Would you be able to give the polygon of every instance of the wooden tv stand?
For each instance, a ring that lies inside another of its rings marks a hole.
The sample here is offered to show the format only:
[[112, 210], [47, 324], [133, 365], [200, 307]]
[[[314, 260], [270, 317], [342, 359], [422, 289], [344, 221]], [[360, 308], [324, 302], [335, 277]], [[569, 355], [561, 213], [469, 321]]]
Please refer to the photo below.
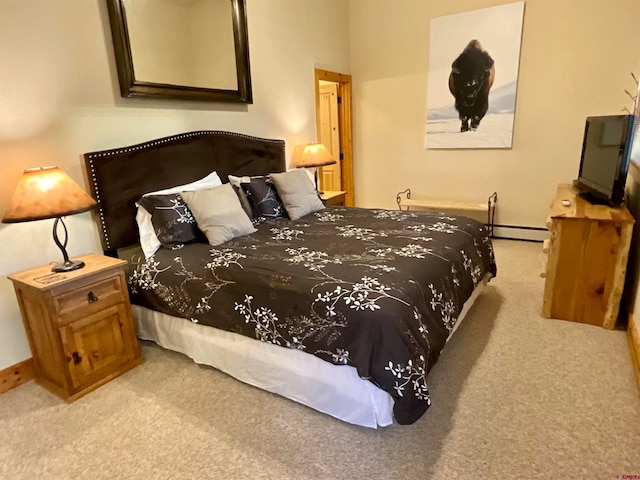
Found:
[[[606, 205], [592, 204], [580, 195], [575, 187], [569, 184], [559, 184], [546, 225], [550, 232], [550, 240], [544, 244], [548, 254], [544, 276], [546, 277], [542, 312], [543, 317], [567, 320], [601, 326], [610, 329], [615, 327], [625, 280], [625, 276], [634, 220], [626, 206], [615, 208]], [[563, 200], [568, 200], [570, 205], [563, 205]]]

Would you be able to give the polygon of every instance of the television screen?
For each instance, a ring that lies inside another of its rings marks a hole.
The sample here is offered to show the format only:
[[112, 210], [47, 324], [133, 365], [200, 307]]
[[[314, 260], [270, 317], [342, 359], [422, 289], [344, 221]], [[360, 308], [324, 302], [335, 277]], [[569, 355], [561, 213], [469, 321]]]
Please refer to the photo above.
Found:
[[582, 191], [600, 200], [615, 206], [620, 205], [624, 199], [624, 189], [628, 170], [636, 124], [634, 115], [612, 115], [606, 116], [588, 117], [586, 121], [579, 174], [576, 184]]
[[636, 125], [634, 135], [632, 141], [630, 156], [630, 161], [640, 167], [640, 121], [638, 121], [638, 116], [637, 114], [635, 119]]

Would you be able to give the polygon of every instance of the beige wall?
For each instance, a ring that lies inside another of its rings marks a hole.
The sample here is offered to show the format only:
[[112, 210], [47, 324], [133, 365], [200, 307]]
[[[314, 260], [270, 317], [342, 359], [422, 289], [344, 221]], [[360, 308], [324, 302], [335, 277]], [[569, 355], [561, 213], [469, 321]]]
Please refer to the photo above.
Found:
[[[244, 106], [197, 102], [177, 102], [120, 98], [105, 4], [104, 0], [1, 0], [0, 8], [0, 214], [4, 213], [14, 188], [24, 168], [56, 163], [86, 188], [81, 153], [120, 146], [181, 132], [200, 129], [231, 130], [259, 136], [285, 139], [288, 146], [315, 141], [314, 85], [314, 66], [350, 74], [348, 23], [343, 0], [247, 0], [250, 52], [254, 97], [254, 105]], [[0, 224], [0, 370], [28, 358], [30, 354], [12, 287], [6, 274], [61, 260], [51, 236], [52, 220], [18, 224]], [[71, 256], [100, 250], [98, 235], [90, 214], [86, 213], [67, 218], [70, 235], [68, 249]]]
[[589, 115], [618, 113], [626, 106], [632, 109], [633, 103], [623, 90], [635, 88], [630, 72], [640, 73], [640, 2], [636, 0], [526, 0], [512, 149], [466, 150], [424, 150], [430, 19], [510, 2], [491, 0], [350, 0], [351, 50], [355, 105], [354, 118], [354, 140], [356, 203], [361, 206], [395, 207], [395, 193], [410, 187], [414, 196], [485, 201], [491, 192], [498, 191], [498, 223], [544, 227], [549, 204], [558, 182], [571, 182], [577, 175], [585, 117]]

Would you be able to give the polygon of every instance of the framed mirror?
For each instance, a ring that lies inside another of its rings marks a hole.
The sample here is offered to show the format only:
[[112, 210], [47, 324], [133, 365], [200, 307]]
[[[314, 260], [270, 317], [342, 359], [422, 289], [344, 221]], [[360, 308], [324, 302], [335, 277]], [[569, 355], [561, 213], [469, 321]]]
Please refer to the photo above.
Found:
[[252, 103], [252, 98], [245, 0], [107, 0], [108, 11], [121, 93], [123, 97], [145, 96], [159, 98], [241, 103]]

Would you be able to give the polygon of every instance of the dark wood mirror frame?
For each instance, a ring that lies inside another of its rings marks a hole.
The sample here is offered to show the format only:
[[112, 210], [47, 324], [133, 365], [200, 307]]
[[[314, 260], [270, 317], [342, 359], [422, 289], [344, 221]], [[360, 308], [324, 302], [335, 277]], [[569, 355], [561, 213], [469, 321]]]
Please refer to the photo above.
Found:
[[140, 81], [135, 78], [133, 61], [123, 0], [106, 0], [108, 9], [121, 94], [124, 97], [135, 97], [142, 96], [159, 98], [234, 103], [253, 103], [249, 58], [248, 39], [245, 0], [229, 0], [232, 5], [232, 16], [238, 89], [234, 90], [196, 87], [183, 85], [177, 85]]

